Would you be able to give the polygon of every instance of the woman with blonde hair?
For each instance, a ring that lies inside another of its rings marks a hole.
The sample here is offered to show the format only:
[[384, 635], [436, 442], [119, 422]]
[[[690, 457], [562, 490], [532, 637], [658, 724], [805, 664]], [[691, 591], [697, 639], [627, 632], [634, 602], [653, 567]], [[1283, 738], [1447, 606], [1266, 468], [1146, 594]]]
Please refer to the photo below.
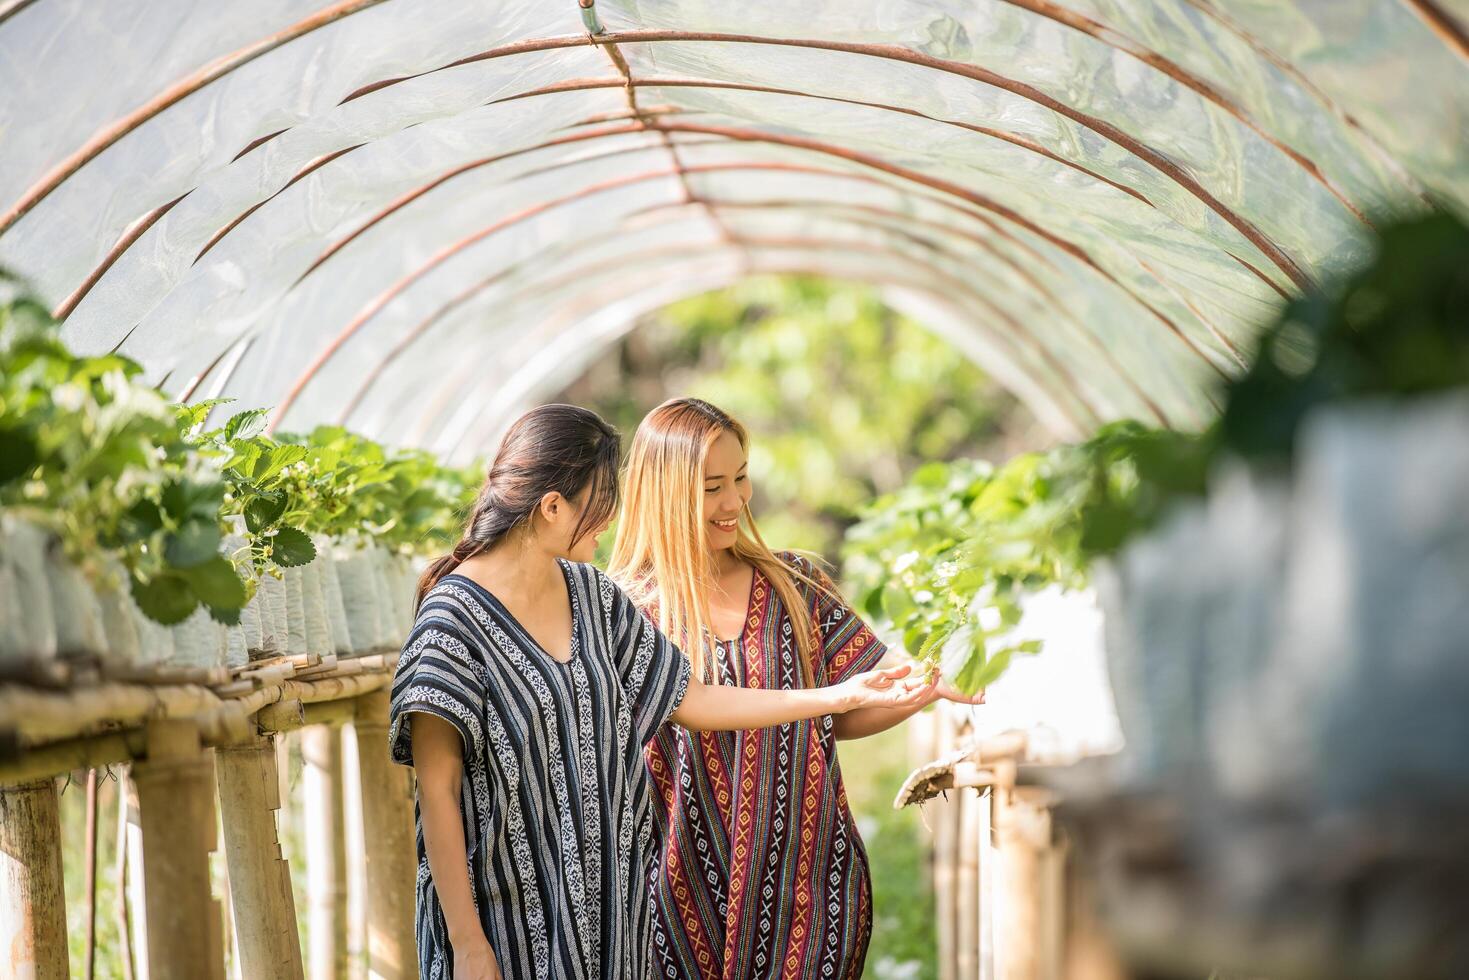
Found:
[[[833, 740], [871, 735], [891, 727], [940, 697], [973, 702], [944, 686], [929, 686], [927, 695], [905, 706], [867, 708], [757, 731], [700, 733], [675, 725], [662, 725], [645, 753], [656, 792], [662, 851], [653, 874], [653, 941], [662, 976], [714, 980], [761, 980], [768, 977], [860, 978], [871, 930], [871, 893], [866, 856], [846, 799]], [[688, 652], [695, 676], [714, 687], [796, 690], [837, 683], [897, 659], [845, 603], [827, 576], [810, 559], [767, 547], [749, 510], [748, 434], [741, 424], [708, 402], [686, 398], [667, 401], [644, 418], [635, 435], [627, 468], [620, 524], [609, 572], [651, 622]]]

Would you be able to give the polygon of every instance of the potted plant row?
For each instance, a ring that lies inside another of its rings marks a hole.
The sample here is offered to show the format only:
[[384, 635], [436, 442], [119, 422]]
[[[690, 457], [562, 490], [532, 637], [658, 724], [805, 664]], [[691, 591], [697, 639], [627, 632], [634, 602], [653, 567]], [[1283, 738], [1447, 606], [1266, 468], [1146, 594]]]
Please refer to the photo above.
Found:
[[425, 453], [391, 450], [340, 429], [323, 428], [304, 436], [267, 436], [265, 411], [238, 412], [216, 429], [207, 424], [221, 403], [176, 406], [139, 380], [140, 366], [119, 355], [81, 356], [68, 351], [46, 311], [13, 280], [0, 276], [0, 675], [64, 680], [63, 665], [90, 664], [124, 675], [182, 669], [211, 671], [281, 654], [359, 655], [396, 648], [411, 626], [417, 555], [437, 551], [451, 538], [475, 481], [474, 473], [442, 467]]

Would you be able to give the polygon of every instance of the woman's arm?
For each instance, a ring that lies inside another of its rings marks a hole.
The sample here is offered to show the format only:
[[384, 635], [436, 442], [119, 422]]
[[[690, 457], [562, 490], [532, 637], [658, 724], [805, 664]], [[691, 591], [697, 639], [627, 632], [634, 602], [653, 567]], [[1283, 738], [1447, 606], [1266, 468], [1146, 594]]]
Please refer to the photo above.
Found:
[[468, 977], [474, 980], [499, 980], [502, 976], [474, 906], [470, 885], [461, 802], [463, 767], [463, 747], [459, 733], [448, 721], [425, 712], [416, 712], [409, 717], [425, 847], [435, 889], [444, 915], [454, 955], [454, 978]]
[[762, 690], [720, 685], [708, 685], [691, 678], [685, 698], [672, 716], [673, 721], [691, 730], [699, 731], [758, 729], [831, 714], [839, 715], [858, 710], [902, 710], [911, 705], [921, 705], [931, 692], [932, 685], [924, 683], [900, 684], [900, 679], [911, 673], [911, 665], [904, 664], [857, 675], [840, 684], [814, 689], [784, 690]]
[[[927, 697], [918, 702], [897, 707], [866, 707], [850, 711], [834, 719], [833, 726], [834, 737], [841, 740], [862, 738], [885, 731], [901, 723], [928, 705], [939, 700], [948, 700], [970, 704], [984, 704], [984, 691], [971, 697], [963, 695], [945, 682], [930, 685]], [[878, 668], [891, 668], [905, 665], [917, 670], [917, 664], [901, 652], [890, 649], [878, 664]]]

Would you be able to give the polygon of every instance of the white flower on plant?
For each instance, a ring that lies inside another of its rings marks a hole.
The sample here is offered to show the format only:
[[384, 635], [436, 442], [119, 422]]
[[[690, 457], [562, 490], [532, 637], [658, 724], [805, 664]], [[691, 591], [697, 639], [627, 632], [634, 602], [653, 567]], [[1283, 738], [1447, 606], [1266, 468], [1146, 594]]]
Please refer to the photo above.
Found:
[[927, 603], [933, 600], [934, 596], [933, 592], [926, 589], [915, 591], [912, 598], [916, 603], [923, 604]]
[[909, 551], [899, 556], [894, 563], [893, 570], [895, 574], [901, 574], [915, 564], [920, 558], [918, 551]]
[[992, 632], [999, 629], [1002, 624], [1003, 620], [1000, 610], [996, 606], [986, 605], [979, 610], [977, 618], [980, 626], [985, 632]]
[[80, 410], [87, 401], [87, 393], [80, 385], [72, 383], [66, 383], [52, 389], [52, 400], [59, 407], [65, 410], [74, 412]]

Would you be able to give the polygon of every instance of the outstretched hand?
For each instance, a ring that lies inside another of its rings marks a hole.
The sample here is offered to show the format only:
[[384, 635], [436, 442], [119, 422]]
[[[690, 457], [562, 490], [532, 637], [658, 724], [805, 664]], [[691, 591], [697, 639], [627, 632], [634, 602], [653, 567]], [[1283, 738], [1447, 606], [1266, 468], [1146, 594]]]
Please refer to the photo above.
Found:
[[973, 695], [964, 694], [947, 682], [942, 680], [935, 670], [934, 677], [937, 682], [933, 686], [931, 695], [928, 703], [945, 700], [961, 704], [977, 705], [985, 703], [985, 690], [981, 689]]
[[893, 667], [875, 669], [852, 677], [841, 685], [847, 701], [847, 710], [872, 707], [895, 708], [930, 703], [936, 684], [936, 678], [910, 678], [913, 672], [912, 665], [905, 664]]

